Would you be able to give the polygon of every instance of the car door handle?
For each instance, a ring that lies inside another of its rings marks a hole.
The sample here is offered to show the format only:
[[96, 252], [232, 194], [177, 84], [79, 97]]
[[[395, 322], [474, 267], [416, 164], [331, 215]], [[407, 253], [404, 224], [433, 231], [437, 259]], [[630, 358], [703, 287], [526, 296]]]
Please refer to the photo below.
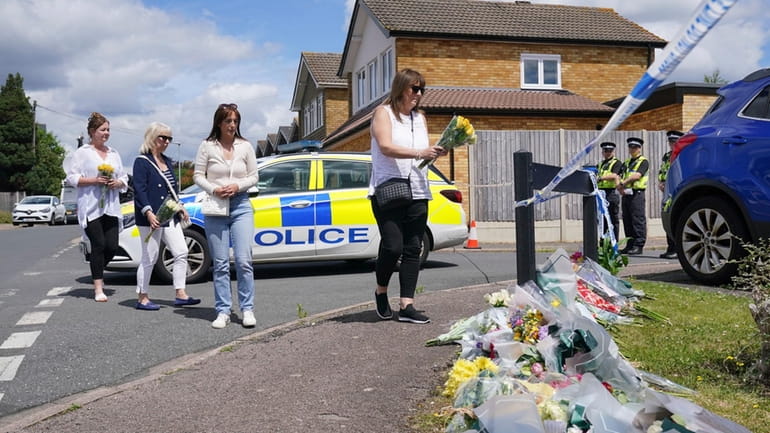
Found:
[[308, 207], [312, 205], [312, 202], [308, 200], [300, 200], [298, 201], [290, 202], [289, 207], [296, 208], [304, 208]]
[[749, 141], [748, 140], [747, 138], [738, 136], [733, 136], [735, 137], [727, 137], [722, 140], [723, 144], [737, 144], [742, 145], [740, 144], [745, 144]]

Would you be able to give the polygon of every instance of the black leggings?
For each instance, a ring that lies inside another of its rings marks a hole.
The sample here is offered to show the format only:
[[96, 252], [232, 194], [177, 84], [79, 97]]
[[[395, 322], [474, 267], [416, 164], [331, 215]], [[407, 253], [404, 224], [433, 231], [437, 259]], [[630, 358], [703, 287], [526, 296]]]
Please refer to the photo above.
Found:
[[420, 266], [420, 259], [421, 243], [425, 230], [427, 220], [428, 200], [414, 200], [409, 205], [385, 211], [379, 209], [375, 199], [371, 199], [372, 209], [377, 222], [381, 239], [376, 264], [376, 282], [378, 286], [387, 287], [398, 259], [401, 258], [401, 263], [399, 268], [400, 298], [413, 298], [415, 292]]
[[112, 260], [116, 253], [118, 248], [118, 242], [119, 226], [117, 217], [107, 215], [103, 215], [97, 219], [89, 222], [85, 229], [86, 234], [89, 239], [91, 247], [90, 260], [90, 267], [92, 279], [103, 279], [103, 272], [106, 265]]

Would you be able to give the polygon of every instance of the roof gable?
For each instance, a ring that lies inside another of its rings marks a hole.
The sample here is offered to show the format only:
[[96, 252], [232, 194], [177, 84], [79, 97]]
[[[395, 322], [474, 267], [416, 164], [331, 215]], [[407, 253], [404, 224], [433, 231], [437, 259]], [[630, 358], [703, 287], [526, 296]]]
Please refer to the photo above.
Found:
[[337, 53], [328, 53], [302, 52], [299, 65], [292, 99], [291, 108], [292, 111], [300, 111], [304, 95], [309, 89], [313, 90], [327, 88], [347, 88], [347, 81], [337, 75], [342, 55]]

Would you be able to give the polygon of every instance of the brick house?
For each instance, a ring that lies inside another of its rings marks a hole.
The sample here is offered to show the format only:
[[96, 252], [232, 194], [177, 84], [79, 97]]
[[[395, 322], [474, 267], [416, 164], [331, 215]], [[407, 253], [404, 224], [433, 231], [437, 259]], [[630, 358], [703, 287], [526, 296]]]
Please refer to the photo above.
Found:
[[347, 80], [337, 75], [342, 54], [334, 53], [324, 53], [302, 52], [300, 59], [290, 110], [298, 113], [298, 136], [305, 140], [321, 140], [343, 124], [349, 118], [349, 93]]
[[[331, 78], [329, 67], [336, 60], [333, 54], [303, 52], [291, 110], [299, 112], [300, 138], [322, 138], [324, 150], [368, 151], [370, 146], [369, 123], [373, 109], [387, 96], [394, 72], [406, 68], [416, 69], [426, 76], [427, 90], [421, 104], [427, 115], [432, 140], [436, 140], [453, 114], [462, 114], [470, 118], [477, 130], [564, 129], [596, 129], [607, 121], [615, 109], [604, 103], [626, 95], [654, 58], [654, 50], [665, 46], [665, 41], [611, 9], [537, 4], [525, 1], [505, 2], [470, 0], [358, 0], [355, 5], [342, 54], [338, 56], [336, 78]], [[439, 161], [438, 166], [462, 187], [468, 183], [468, 148], [461, 148]], [[305, 114], [314, 99], [316, 106], [323, 102], [322, 119]], [[343, 109], [347, 112], [343, 120], [339, 115]]]

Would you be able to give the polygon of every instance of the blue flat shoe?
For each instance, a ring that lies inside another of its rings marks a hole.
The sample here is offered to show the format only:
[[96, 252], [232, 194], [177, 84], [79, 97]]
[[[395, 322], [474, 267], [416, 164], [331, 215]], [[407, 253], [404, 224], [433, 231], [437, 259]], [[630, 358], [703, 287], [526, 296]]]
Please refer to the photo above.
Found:
[[156, 304], [151, 301], [150, 301], [145, 304], [143, 304], [139, 302], [137, 302], [136, 307], [136, 309], [141, 310], [153, 311], [161, 309], [160, 308], [160, 306]]
[[174, 305], [177, 306], [186, 306], [195, 305], [199, 304], [202, 300], [191, 297], [186, 298], [188, 299], [175, 298]]

